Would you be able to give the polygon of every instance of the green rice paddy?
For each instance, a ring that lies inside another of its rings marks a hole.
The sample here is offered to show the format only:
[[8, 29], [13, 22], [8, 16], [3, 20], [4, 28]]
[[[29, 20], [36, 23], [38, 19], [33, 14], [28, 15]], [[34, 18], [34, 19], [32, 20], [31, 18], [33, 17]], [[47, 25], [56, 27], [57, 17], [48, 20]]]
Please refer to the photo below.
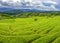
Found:
[[40, 17], [36, 16], [34, 17], [26, 18], [22, 18], [8, 19], [4, 19], [0, 20], [0, 43], [60, 43], [60, 16], [49, 17], [45, 16]]

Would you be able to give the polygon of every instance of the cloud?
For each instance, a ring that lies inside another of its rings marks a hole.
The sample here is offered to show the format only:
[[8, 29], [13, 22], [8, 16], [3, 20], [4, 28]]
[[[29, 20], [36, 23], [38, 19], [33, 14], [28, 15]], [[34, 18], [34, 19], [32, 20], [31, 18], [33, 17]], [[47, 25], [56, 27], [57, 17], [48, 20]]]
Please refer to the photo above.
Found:
[[[55, 11], [60, 10], [55, 6], [59, 6], [59, 1], [55, 0], [0, 0], [0, 8], [1, 6], [4, 7], [11, 7], [19, 9], [22, 8], [23, 9], [33, 9], [44, 10], [51, 11]], [[22, 6], [23, 7], [21, 7], [21, 6]]]

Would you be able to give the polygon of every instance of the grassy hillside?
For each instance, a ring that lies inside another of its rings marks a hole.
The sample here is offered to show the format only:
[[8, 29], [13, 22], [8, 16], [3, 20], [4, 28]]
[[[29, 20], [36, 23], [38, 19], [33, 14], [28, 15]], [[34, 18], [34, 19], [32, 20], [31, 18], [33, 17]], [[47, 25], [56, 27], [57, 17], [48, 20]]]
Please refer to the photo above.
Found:
[[26, 18], [34, 16], [48, 16], [49, 17], [54, 16], [58, 16], [59, 15], [60, 17], [60, 12], [54, 11], [56, 12], [17, 12], [19, 11], [11, 12], [13, 11], [5, 13], [0, 13], [0, 18], [5, 18], [3, 19], [8, 18]]
[[[38, 13], [36, 14], [36, 13], [33, 13], [31, 14], [31, 13], [25, 13], [25, 14], [23, 13], [24, 14], [23, 16], [19, 16], [19, 17], [17, 15], [14, 16], [14, 15], [13, 16], [9, 16], [5, 14], [1, 14], [1, 17], [0, 17], [0, 43], [60, 43], [60, 16], [59, 15], [54, 15], [52, 14], [52, 16], [50, 16], [51, 14], [50, 15], [47, 13], [49, 16], [46, 15], [45, 13]], [[26, 18], [24, 18], [24, 15], [26, 15], [26, 14], [30, 14], [30, 16], [29, 17], [25, 16]], [[44, 15], [41, 15], [39, 16], [38, 14], [44, 14]], [[34, 16], [31, 16], [32, 15], [35, 14]], [[23, 17], [23, 18], [20, 18], [20, 17]], [[6, 19], [9, 18], [9, 19]], [[16, 17], [14, 18], [14, 17]], [[4, 18], [2, 19], [2, 18]], [[22, 13], [21, 13], [22, 14]], [[20, 14], [19, 14], [20, 15]], [[3, 15], [3, 16], [2, 16]], [[6, 15], [6, 16], [5, 15]], [[35, 15], [36, 15], [36, 16]], [[38, 15], [38, 16], [37, 15]], [[31, 16], [31, 17], [30, 17]]]

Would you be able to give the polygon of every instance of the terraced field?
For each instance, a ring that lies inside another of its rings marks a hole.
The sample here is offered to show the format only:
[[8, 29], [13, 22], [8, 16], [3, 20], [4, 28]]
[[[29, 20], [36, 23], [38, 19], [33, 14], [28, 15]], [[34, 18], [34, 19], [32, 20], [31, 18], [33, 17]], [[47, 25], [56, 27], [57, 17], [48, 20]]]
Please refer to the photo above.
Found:
[[60, 16], [48, 17], [44, 16], [46, 17], [36, 17], [24, 18], [20, 18], [10, 19], [6, 19], [0, 20], [0, 43], [60, 43]]

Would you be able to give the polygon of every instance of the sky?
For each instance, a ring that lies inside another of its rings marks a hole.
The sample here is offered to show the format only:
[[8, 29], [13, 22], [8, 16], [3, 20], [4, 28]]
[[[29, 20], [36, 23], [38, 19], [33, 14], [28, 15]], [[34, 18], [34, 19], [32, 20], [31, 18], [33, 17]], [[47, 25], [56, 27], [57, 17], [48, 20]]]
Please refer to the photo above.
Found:
[[48, 11], [60, 11], [60, 0], [0, 0], [0, 7], [10, 8], [19, 9], [35, 9]]

